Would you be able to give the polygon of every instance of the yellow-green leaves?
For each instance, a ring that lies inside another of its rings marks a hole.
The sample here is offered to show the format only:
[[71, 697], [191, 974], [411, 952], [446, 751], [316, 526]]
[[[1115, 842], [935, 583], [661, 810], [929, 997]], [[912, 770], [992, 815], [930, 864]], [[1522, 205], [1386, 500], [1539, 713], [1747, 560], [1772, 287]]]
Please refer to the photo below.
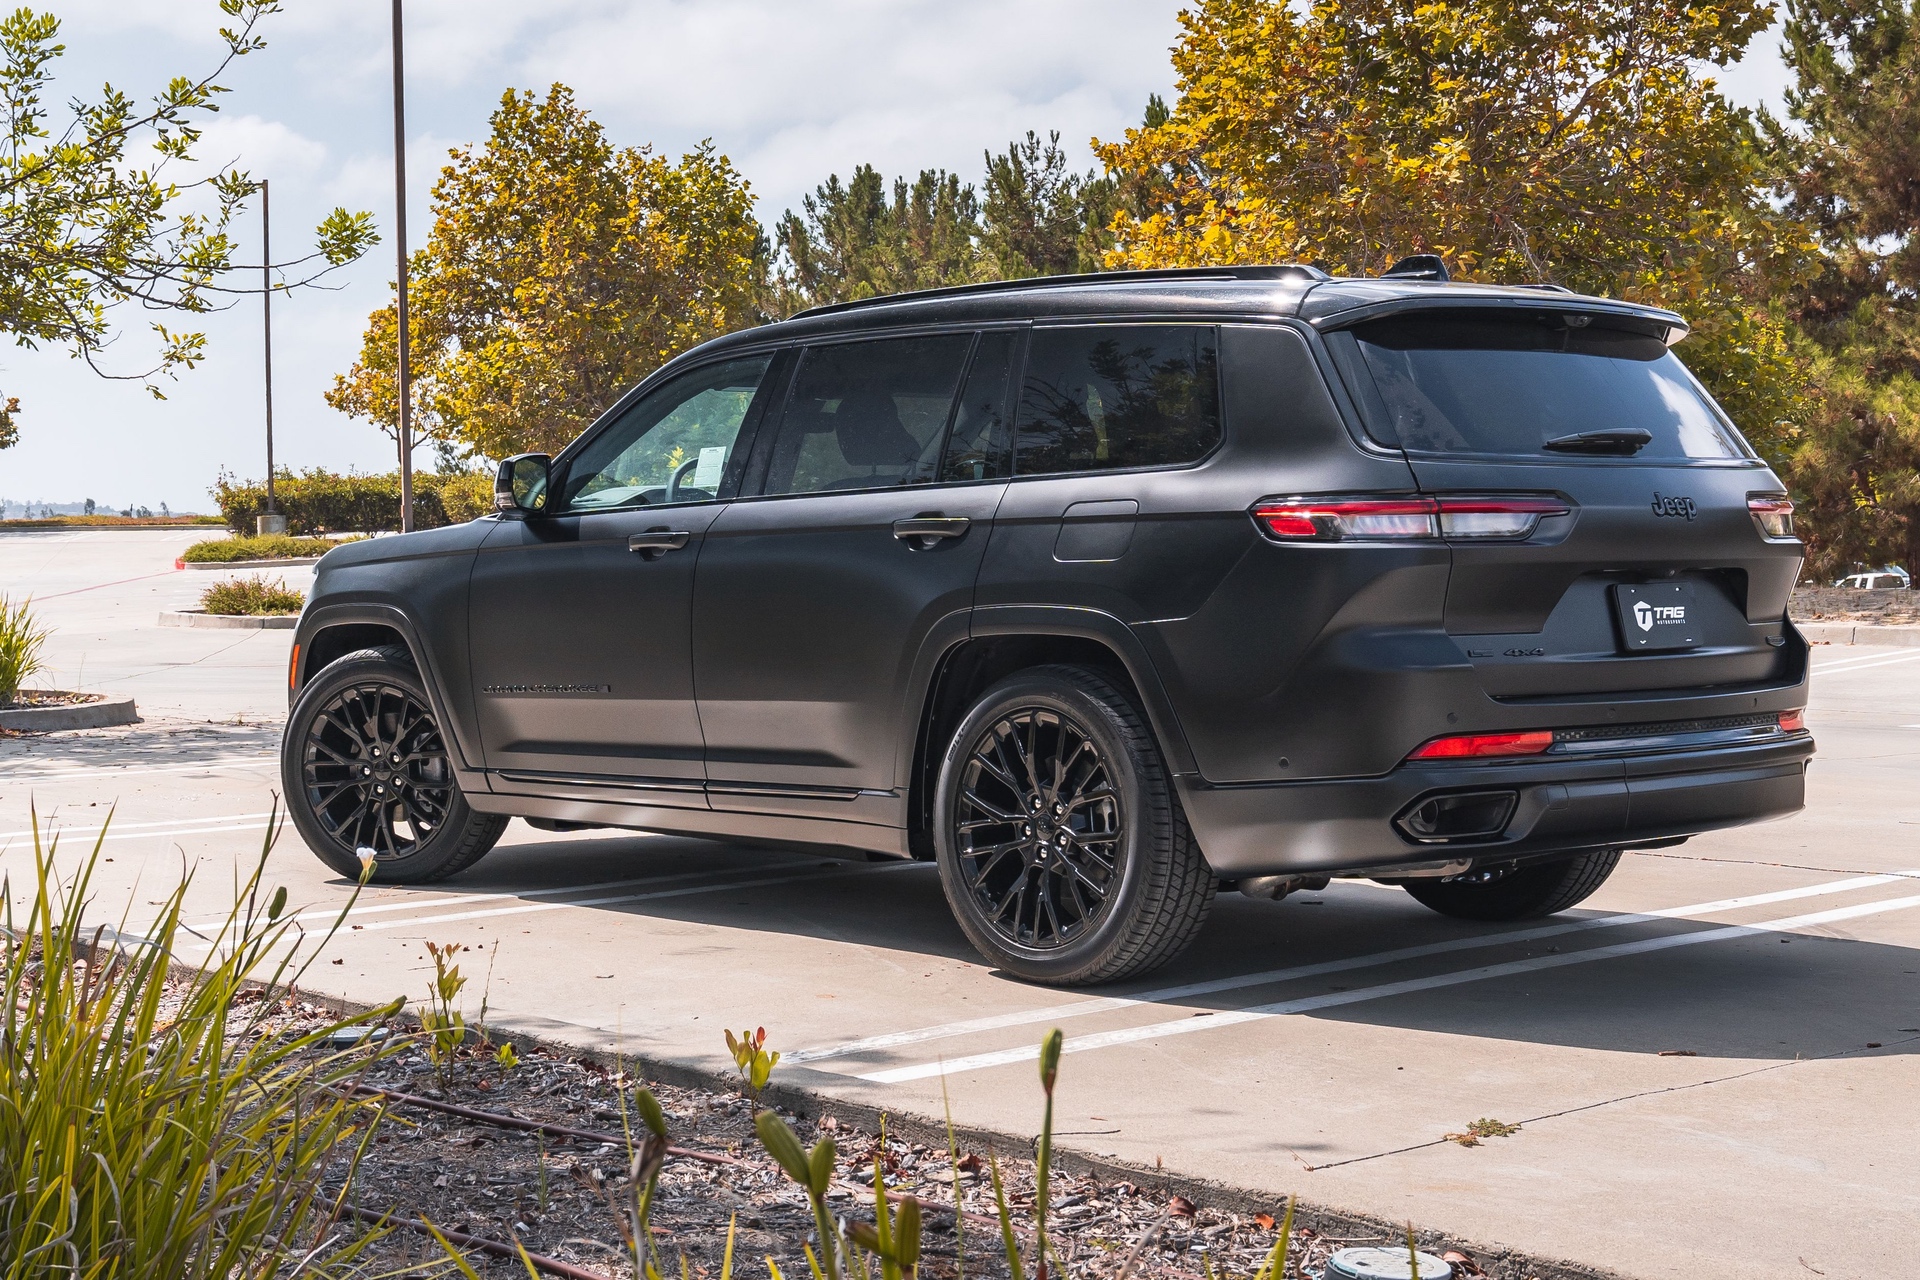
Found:
[[764, 1147], [790, 1178], [804, 1188], [812, 1189], [812, 1174], [808, 1159], [791, 1129], [778, 1115], [769, 1110], [763, 1110], [755, 1116], [755, 1129]]
[[766, 1032], [764, 1027], [758, 1027], [753, 1032], [743, 1031], [737, 1036], [729, 1029], [724, 1032], [726, 1043], [752, 1099], [756, 1101], [768, 1082], [772, 1070], [781, 1056], [778, 1051], [766, 1051]]

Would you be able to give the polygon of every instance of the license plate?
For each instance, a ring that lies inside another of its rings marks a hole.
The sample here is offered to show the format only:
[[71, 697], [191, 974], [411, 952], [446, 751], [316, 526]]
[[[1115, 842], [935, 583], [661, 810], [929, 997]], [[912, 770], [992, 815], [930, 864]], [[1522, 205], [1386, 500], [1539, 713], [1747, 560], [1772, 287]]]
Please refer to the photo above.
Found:
[[1699, 643], [1693, 584], [1669, 584], [1617, 585], [1613, 588], [1616, 611], [1624, 646], [1629, 651], [1671, 650], [1691, 647]]

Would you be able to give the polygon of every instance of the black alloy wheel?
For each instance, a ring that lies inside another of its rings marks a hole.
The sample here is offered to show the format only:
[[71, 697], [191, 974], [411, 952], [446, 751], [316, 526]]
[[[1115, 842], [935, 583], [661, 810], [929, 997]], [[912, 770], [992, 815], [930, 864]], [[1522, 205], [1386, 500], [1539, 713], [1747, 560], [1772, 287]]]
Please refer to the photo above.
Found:
[[968, 938], [989, 961], [1027, 981], [1066, 985], [1114, 981], [1146, 972], [1180, 953], [1198, 933], [1214, 894], [1215, 881], [1193, 839], [1146, 719], [1113, 675], [1080, 666], [1042, 666], [1015, 673], [983, 694], [953, 733], [942, 763], [935, 799], [935, 850], [946, 897]]
[[1038, 951], [1067, 946], [1092, 928], [1117, 885], [1126, 820], [1107, 765], [1086, 730], [1054, 709], [1027, 707], [997, 719], [974, 742], [963, 768], [953, 836], [955, 851], [982, 919], [1009, 944]]
[[304, 840], [323, 861], [344, 875], [359, 877], [364, 850], [372, 853], [375, 881], [411, 883], [439, 879], [470, 866], [497, 841], [507, 819], [473, 813], [457, 788], [443, 735], [418, 675], [401, 651], [378, 649], [347, 654], [313, 678], [293, 709], [282, 748], [282, 771], [292, 817]]

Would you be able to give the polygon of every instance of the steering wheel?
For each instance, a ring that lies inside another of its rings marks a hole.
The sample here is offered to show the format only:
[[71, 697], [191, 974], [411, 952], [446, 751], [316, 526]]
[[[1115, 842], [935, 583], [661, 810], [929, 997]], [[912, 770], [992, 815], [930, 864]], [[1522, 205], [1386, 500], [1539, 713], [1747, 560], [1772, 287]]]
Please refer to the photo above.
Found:
[[699, 465], [699, 459], [696, 457], [685, 462], [676, 468], [668, 483], [664, 501], [670, 503], [681, 500], [680, 490], [682, 483]]

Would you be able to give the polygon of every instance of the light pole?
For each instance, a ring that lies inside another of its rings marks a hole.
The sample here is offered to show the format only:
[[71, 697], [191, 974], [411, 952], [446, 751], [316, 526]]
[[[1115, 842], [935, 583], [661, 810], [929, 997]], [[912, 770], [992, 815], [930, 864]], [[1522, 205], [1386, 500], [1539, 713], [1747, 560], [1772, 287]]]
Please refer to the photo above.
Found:
[[262, 203], [263, 341], [266, 443], [266, 513], [257, 518], [256, 531], [261, 536], [285, 534], [287, 525], [286, 517], [279, 513], [276, 505], [273, 421], [271, 315], [272, 272], [271, 267], [269, 181], [264, 178], [260, 184]]
[[401, 494], [401, 531], [413, 531], [414, 515], [411, 454], [412, 446], [410, 389], [410, 342], [408, 312], [408, 273], [404, 104], [404, 74], [402, 0], [392, 0], [392, 46], [396, 192], [397, 302], [398, 351], [396, 377], [398, 402], [397, 425]]

